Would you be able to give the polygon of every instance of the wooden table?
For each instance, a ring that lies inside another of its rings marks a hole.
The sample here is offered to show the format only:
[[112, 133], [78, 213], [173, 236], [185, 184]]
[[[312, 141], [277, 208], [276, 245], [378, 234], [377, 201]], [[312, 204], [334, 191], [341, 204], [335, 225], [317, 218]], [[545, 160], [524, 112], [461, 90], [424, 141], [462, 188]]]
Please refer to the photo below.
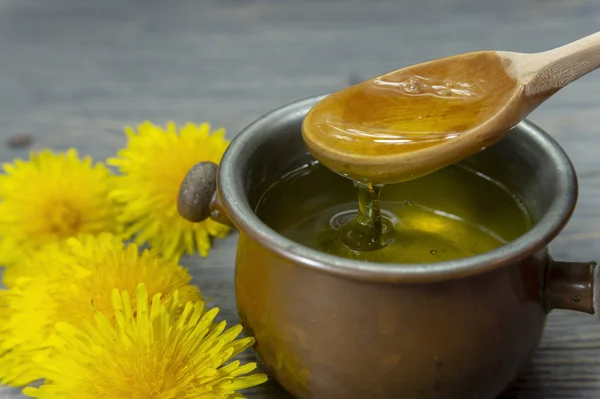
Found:
[[[493, 49], [527, 52], [541, 51], [595, 32], [600, 25], [600, 2], [596, 0], [375, 0], [304, 0], [190, 0], [186, 1], [124, 0], [0, 0], [0, 160], [4, 162], [27, 154], [28, 149], [4, 145], [18, 135], [30, 135], [33, 149], [48, 147], [59, 150], [73, 145], [98, 158], [109, 156], [125, 142], [121, 128], [147, 119], [161, 124], [170, 119], [179, 123], [205, 120], [228, 129], [230, 137], [261, 114], [293, 100], [342, 88], [352, 82], [416, 62], [472, 50]], [[573, 260], [600, 259], [600, 213], [600, 72], [596, 72], [569, 86], [532, 114], [531, 119], [551, 133], [569, 153], [580, 175], [580, 202], [571, 222], [551, 247], [554, 258]], [[544, 339], [530, 371], [524, 374], [506, 398], [600, 398], [600, 323], [591, 316], [556, 311], [550, 316]], [[193, 258], [185, 260], [199, 286], [222, 310], [222, 315], [233, 323], [237, 321], [233, 295], [233, 268], [237, 235], [218, 241], [208, 259]], [[250, 399], [283, 398], [289, 397], [273, 383], [246, 393]], [[19, 398], [18, 391], [3, 389], [0, 398]]]

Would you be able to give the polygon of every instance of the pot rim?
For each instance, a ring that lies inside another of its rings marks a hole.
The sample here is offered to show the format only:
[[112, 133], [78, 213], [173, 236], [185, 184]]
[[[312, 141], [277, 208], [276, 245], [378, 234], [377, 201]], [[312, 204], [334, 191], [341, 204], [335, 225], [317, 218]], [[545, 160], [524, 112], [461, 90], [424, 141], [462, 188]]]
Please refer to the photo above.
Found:
[[466, 277], [485, 272], [519, 261], [545, 248], [560, 232], [569, 220], [574, 210], [578, 194], [578, 185], [575, 170], [568, 156], [558, 143], [539, 127], [527, 120], [521, 122], [518, 127], [532, 138], [550, 160], [559, 173], [554, 185], [554, 197], [548, 209], [530, 230], [518, 238], [496, 249], [474, 256], [447, 261], [417, 264], [367, 262], [343, 258], [315, 250], [295, 242], [281, 235], [260, 220], [248, 203], [243, 172], [250, 157], [269, 133], [271, 124], [284, 124], [303, 119], [310, 108], [328, 94], [306, 98], [287, 104], [264, 115], [242, 130], [232, 141], [221, 161], [218, 175], [220, 199], [228, 216], [240, 231], [282, 257], [302, 267], [333, 275], [365, 281], [418, 283], [435, 282]]

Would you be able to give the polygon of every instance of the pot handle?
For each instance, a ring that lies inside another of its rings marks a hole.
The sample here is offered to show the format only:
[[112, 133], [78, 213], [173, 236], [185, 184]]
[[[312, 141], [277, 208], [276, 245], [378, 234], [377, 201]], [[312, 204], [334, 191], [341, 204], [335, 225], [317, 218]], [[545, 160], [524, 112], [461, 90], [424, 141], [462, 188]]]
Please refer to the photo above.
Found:
[[224, 212], [217, 193], [217, 185], [218, 165], [212, 162], [205, 161], [195, 164], [188, 172], [181, 183], [177, 203], [178, 213], [185, 219], [191, 222], [198, 223], [210, 218], [219, 223], [233, 227], [232, 223]]
[[545, 308], [548, 312], [554, 309], [572, 310], [595, 315], [600, 318], [600, 268], [596, 262], [565, 262], [555, 261], [550, 258], [546, 271], [544, 295]]

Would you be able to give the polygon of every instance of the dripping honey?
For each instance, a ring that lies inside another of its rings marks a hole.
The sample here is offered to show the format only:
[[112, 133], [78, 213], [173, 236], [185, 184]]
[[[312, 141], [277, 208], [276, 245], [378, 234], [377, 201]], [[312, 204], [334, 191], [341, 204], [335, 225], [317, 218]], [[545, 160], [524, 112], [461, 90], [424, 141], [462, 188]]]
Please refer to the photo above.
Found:
[[[369, 161], [353, 162], [357, 158], [368, 159], [403, 153], [408, 154], [451, 141], [491, 119], [518, 89], [518, 82], [509, 76], [497, 56], [491, 63], [489, 54], [479, 53], [452, 63], [435, 61], [389, 73], [335, 93], [325, 98], [310, 110], [303, 123], [303, 135], [313, 155], [329, 168], [354, 180], [359, 190], [358, 212], [353, 219], [346, 219], [338, 229], [335, 243], [340, 244], [347, 250], [360, 253], [378, 250], [378, 256], [384, 256], [388, 246], [396, 247], [403, 244], [394, 244], [396, 237], [405, 238], [406, 228], [397, 231], [381, 216], [379, 192], [383, 186], [375, 186], [361, 169]], [[440, 165], [433, 161], [428, 169], [422, 167], [418, 176], [395, 170], [397, 176], [405, 175], [403, 181], [433, 173]], [[436, 234], [424, 231], [419, 233], [421, 238], [411, 245], [416, 248], [425, 243], [427, 247]], [[482, 248], [492, 248], [492, 241], [478, 244]], [[404, 221], [405, 225], [411, 219], [402, 210]], [[405, 162], [418, 162], [418, 155], [412, 159]], [[478, 144], [482, 150], [486, 143], [482, 142]], [[423, 209], [414, 212], [428, 213]], [[448, 248], [447, 253], [457, 252]]]

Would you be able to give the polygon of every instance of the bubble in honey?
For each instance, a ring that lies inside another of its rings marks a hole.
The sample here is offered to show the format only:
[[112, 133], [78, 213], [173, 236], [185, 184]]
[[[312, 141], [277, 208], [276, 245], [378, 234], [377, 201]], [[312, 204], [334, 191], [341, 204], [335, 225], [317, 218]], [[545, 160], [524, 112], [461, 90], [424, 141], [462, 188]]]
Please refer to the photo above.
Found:
[[406, 82], [404, 86], [404, 91], [410, 94], [418, 94], [422, 93], [422, 86], [417, 77], [409, 77]]

